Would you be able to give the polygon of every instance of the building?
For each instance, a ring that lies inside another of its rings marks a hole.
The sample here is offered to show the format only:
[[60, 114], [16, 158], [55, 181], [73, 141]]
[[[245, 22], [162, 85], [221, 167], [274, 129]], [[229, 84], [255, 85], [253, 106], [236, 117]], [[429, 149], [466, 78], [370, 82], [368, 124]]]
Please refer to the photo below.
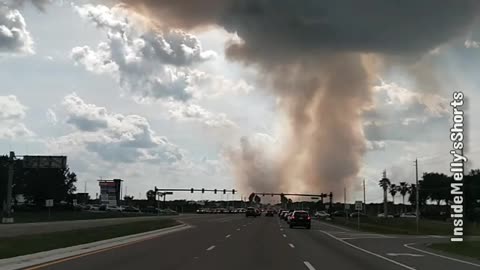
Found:
[[101, 204], [104, 204], [113, 206], [117, 206], [120, 204], [121, 198], [121, 191], [122, 187], [121, 184], [123, 180], [119, 179], [114, 179], [112, 180], [98, 180], [100, 188], [100, 200]]

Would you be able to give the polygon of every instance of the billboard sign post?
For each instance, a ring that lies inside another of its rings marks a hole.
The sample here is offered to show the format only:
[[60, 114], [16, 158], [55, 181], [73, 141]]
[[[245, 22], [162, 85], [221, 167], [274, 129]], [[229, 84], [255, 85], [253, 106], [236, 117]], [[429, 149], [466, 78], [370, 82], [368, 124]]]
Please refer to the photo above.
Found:
[[360, 230], [360, 211], [362, 211], [363, 207], [363, 202], [361, 201], [356, 201], [355, 204], [355, 209], [357, 212], [357, 218], [358, 230]]
[[48, 209], [48, 217], [50, 220], [51, 216], [51, 209], [53, 206], [53, 199], [47, 199], [45, 204]]

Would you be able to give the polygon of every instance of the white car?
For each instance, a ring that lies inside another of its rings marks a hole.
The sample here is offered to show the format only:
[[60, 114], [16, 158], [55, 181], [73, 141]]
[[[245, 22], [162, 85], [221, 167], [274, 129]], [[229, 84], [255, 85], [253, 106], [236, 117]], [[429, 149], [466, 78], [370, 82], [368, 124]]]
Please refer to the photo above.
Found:
[[[376, 216], [380, 218], [385, 218], [385, 217], [384, 213], [380, 213]], [[395, 216], [391, 215], [387, 215], [386, 218], [392, 218]]]
[[115, 206], [107, 206], [106, 209], [106, 211], [117, 212], [122, 212], [123, 209], [121, 207]]
[[314, 217], [321, 218], [326, 218], [330, 216], [330, 214], [329, 214], [325, 211], [317, 211], [316, 213], [315, 211]]
[[414, 213], [404, 213], [399, 216], [402, 218], [416, 218], [416, 214]]

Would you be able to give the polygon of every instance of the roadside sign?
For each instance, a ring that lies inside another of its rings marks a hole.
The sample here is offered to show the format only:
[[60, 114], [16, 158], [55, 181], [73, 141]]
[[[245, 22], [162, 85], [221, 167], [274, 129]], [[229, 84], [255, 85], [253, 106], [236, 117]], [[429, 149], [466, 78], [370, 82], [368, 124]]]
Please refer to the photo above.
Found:
[[361, 201], [356, 201], [355, 204], [355, 210], [357, 211], [361, 211], [363, 207], [363, 202]]
[[73, 199], [73, 205], [77, 205], [78, 204], [77, 199]]
[[49, 199], [47, 200], [46, 201], [46, 207], [53, 207], [53, 199]]
[[350, 208], [350, 204], [345, 204], [345, 210], [349, 210]]
[[327, 204], [326, 206], [325, 204], [325, 209], [328, 210], [330, 206]]

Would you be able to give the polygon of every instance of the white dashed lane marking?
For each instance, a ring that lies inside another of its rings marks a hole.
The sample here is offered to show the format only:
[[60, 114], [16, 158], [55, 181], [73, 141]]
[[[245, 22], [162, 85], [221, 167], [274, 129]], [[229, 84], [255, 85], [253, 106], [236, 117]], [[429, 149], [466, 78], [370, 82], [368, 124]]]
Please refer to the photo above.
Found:
[[286, 234], [283, 234], [283, 237], [286, 238], [287, 237]]
[[295, 248], [295, 246], [293, 244], [289, 243], [289, 245], [291, 248]]
[[224, 236], [227, 238], [231, 237], [230, 233], [229, 235]]
[[304, 261], [304, 263], [309, 270], [316, 270], [308, 261]]
[[215, 247], [215, 245], [212, 246], [206, 249], [208, 250], [206, 251], [210, 251], [214, 249]]

